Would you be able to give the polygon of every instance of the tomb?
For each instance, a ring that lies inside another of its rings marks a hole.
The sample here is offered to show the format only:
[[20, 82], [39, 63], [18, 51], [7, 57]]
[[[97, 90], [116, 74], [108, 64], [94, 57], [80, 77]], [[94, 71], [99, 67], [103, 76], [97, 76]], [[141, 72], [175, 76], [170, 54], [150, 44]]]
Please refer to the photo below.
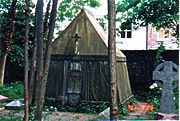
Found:
[[[75, 18], [64, 31], [60, 33], [60, 34], [54, 41], [52, 45], [52, 55], [49, 73], [47, 84], [46, 93], [46, 99], [51, 98], [49, 99], [54, 99], [58, 100], [63, 104], [68, 104], [73, 105], [77, 104], [80, 100], [101, 101], [110, 101], [111, 97], [110, 96], [110, 84], [108, 64], [108, 40], [107, 35], [103, 29], [99, 24], [90, 11], [83, 9]], [[116, 65], [117, 69], [117, 89], [119, 102], [123, 103], [133, 97], [132, 93], [128, 74], [126, 56], [119, 50], [116, 51], [117, 55], [116, 57], [117, 59]]]

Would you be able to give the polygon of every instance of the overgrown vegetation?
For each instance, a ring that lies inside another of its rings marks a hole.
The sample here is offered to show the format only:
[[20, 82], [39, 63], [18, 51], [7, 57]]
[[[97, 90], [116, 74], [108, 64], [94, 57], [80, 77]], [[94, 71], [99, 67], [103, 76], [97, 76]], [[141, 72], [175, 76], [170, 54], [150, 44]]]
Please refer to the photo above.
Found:
[[160, 103], [160, 99], [162, 91], [156, 88], [156, 89], [145, 91], [147, 92], [142, 91], [144, 92], [140, 91], [138, 91], [133, 94], [135, 94], [135, 98], [141, 101], [143, 101], [154, 105], [154, 109], [149, 113], [149, 119], [152, 120], [155, 118], [155, 113], [159, 111]]
[[[46, 105], [44, 106], [43, 111], [46, 114], [51, 114], [51, 113], [56, 111], [73, 112], [80, 113], [93, 114], [97, 114], [109, 107], [110, 104], [108, 102], [98, 101], [92, 101], [82, 100], [78, 105], [72, 106], [65, 106], [59, 105], [59, 103], [55, 101], [51, 100], [52, 101], [46, 101]], [[154, 119], [155, 113], [159, 111], [160, 101], [160, 99], [162, 91], [158, 88], [154, 88], [147, 91], [135, 91], [134, 94], [134, 98], [129, 102], [132, 104], [136, 104], [137, 100], [153, 104], [154, 106], [154, 110], [150, 112], [149, 117], [149, 119]], [[18, 82], [13, 83], [4, 85], [5, 86], [0, 86], [0, 94], [4, 95], [10, 98], [10, 100], [23, 98], [24, 94], [23, 89], [24, 91], [23, 84], [23, 83], [18, 81]], [[0, 121], [13, 121], [11, 120], [19, 121], [23, 121], [22, 116], [16, 115], [19, 110], [15, 111], [10, 111], [7, 115], [1, 116]], [[129, 113], [129, 111], [127, 105], [128, 104], [123, 104], [125, 105], [119, 105], [119, 109], [118, 113], [119, 119], [123, 119], [121, 118]], [[174, 89], [175, 103], [177, 114], [179, 111], [179, 88]], [[34, 119], [33, 114], [34, 108], [35, 107], [31, 106], [31, 121], [35, 120]], [[48, 119], [48, 117], [44, 117], [47, 119]]]
[[83, 113], [90, 114], [95, 114], [99, 113], [109, 107], [109, 102], [97, 101], [93, 101], [83, 100], [79, 102], [79, 104], [72, 106], [68, 105], [64, 106], [58, 104], [58, 102], [52, 100], [50, 101], [46, 101], [46, 105], [49, 105], [49, 109], [50, 107], [53, 111], [53, 108], [51, 107], [56, 107], [55, 109], [57, 108], [58, 111], [71, 112]]
[[[145, 92], [143, 91], [138, 91], [134, 92], [135, 98], [138, 100], [153, 104], [154, 106], [154, 107], [153, 111], [150, 112], [149, 117], [150, 120], [152, 120], [156, 117], [154, 117], [156, 112], [159, 112], [160, 105], [160, 101], [162, 90], [158, 89], [160, 88], [155, 88], [150, 90], [149, 90]], [[174, 99], [176, 108], [176, 112], [179, 113], [179, 88], [176, 88], [174, 91]]]
[[157, 49], [156, 52], [156, 61], [154, 67], [156, 67], [161, 63], [163, 62], [163, 58], [162, 54], [165, 50], [165, 47], [162, 42]]
[[0, 86], [0, 94], [8, 97], [10, 100], [23, 98], [24, 96], [24, 87], [22, 82], [18, 81], [17, 82], [9, 84], [1, 85]]

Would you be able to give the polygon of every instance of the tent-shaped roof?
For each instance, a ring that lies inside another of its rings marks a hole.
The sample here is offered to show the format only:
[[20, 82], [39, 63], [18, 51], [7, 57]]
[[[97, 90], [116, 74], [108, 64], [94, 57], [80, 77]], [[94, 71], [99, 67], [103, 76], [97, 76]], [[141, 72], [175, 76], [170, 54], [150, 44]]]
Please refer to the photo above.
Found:
[[[65, 56], [74, 55], [80, 55], [80, 57], [95, 56], [106, 56], [107, 58], [108, 52], [108, 40], [107, 35], [97, 21], [89, 11], [85, 9], [83, 9], [69, 25], [55, 40], [53, 43], [52, 52], [53, 55], [61, 55]], [[116, 62], [117, 70], [117, 79], [118, 93], [121, 104], [125, 102], [132, 97], [132, 92], [130, 86], [126, 61], [126, 56], [119, 50], [116, 51], [117, 57], [117, 64]]]
[[[98, 22], [94, 17], [88, 10], [84, 9], [83, 9], [69, 25], [61, 34], [59, 37], [57, 37], [53, 43], [52, 55], [53, 54], [70, 55], [74, 55], [76, 50], [78, 53], [76, 54], [81, 55], [108, 55], [108, 40], [107, 35], [103, 29], [99, 24]], [[126, 56], [121, 52], [122, 51], [117, 50], [117, 56], [122, 58]], [[78, 43], [75, 42], [75, 35], [78, 35], [79, 39], [78, 38]]]

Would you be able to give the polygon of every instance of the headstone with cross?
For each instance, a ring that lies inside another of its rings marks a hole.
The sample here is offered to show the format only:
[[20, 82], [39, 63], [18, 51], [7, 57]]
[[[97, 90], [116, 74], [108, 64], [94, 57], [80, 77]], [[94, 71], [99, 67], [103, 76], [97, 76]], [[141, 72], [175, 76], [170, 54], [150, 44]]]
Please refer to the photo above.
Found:
[[160, 112], [163, 113], [168, 114], [172, 114], [176, 113], [175, 108], [174, 95], [173, 90], [178, 86], [179, 74], [179, 70], [177, 65], [171, 61], [164, 61], [164, 62], [157, 66], [154, 72], [153, 73], [153, 80], [162, 81], [162, 87], [163, 89], [160, 102]]
[[81, 37], [76, 33], [72, 38], [74, 39], [75, 43], [75, 54], [78, 54], [78, 49], [77, 51], [78, 46], [78, 42]]

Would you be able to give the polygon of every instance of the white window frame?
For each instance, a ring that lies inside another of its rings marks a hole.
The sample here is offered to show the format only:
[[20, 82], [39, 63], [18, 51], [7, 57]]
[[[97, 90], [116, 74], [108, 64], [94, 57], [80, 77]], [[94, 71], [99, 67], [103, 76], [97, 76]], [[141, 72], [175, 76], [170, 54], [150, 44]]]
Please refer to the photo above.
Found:
[[[133, 26], [131, 22], [131, 29], [127, 29], [123, 30], [120, 31], [120, 38], [125, 39], [131, 39], [132, 37], [132, 26]], [[125, 34], [125, 37], [122, 38], [121, 33], [122, 32], [126, 33]], [[131, 34], [131, 36], [129, 37], [127, 36], [128, 34], [129, 31]]]

